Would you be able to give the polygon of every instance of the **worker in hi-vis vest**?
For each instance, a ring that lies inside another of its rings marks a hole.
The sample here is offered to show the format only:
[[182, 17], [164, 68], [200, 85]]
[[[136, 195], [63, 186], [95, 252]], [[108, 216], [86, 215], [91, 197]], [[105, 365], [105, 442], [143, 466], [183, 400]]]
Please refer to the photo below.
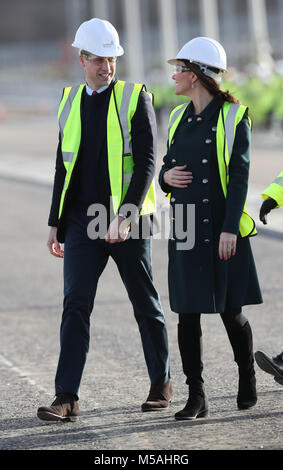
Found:
[[[150, 382], [149, 396], [142, 405], [142, 412], [166, 408], [172, 399], [172, 390], [169, 373], [168, 339], [164, 315], [158, 293], [153, 285], [151, 256], [152, 234], [154, 230], [153, 215], [156, 209], [154, 178], [156, 158], [157, 130], [151, 95], [142, 84], [124, 82], [115, 78], [117, 57], [124, 54], [116, 29], [107, 21], [94, 18], [81, 24], [77, 31], [72, 46], [78, 49], [80, 62], [85, 76], [85, 83], [64, 88], [58, 112], [59, 136], [52, 202], [49, 219], [50, 232], [47, 244], [52, 255], [64, 258], [64, 306], [60, 334], [60, 355], [55, 380], [55, 401], [49, 406], [40, 407], [37, 414], [40, 419], [51, 420], [76, 420], [79, 413], [80, 384], [89, 346], [89, 325], [98, 281], [110, 256], [115, 261], [131, 302], [139, 329]], [[121, 397], [120, 403], [123, 407], [128, 397]], [[112, 333], [111, 322], [108, 326], [108, 335]]]
[[[187, 101], [173, 109], [170, 115], [167, 153], [159, 177], [160, 187], [170, 198], [172, 237], [169, 241], [169, 267], [168, 271], [170, 307], [178, 316], [178, 343], [186, 382], [189, 386], [188, 397], [185, 407], [176, 413], [175, 418], [181, 420], [200, 418], [208, 414], [208, 402], [202, 374], [203, 368], [201, 314], [220, 314], [230, 341], [239, 372], [237, 404], [241, 410], [255, 405], [257, 400], [251, 325], [242, 311], [242, 306], [263, 303], [249, 237], [256, 235], [255, 223], [249, 214], [246, 205], [249, 169], [251, 128], [247, 107], [243, 105], [227, 91], [221, 90], [220, 83], [223, 72], [227, 70], [227, 60], [225, 50], [219, 42], [207, 37], [197, 37], [185, 44], [174, 59], [167, 61], [176, 67], [172, 77], [175, 82], [175, 93], [187, 97]], [[219, 359], [219, 368], [223, 359], [223, 354]]]
[[[260, 209], [259, 216], [260, 219], [266, 226], [267, 222], [267, 214], [269, 214], [272, 209], [276, 208], [280, 208], [283, 204], [283, 171], [282, 170], [278, 176], [275, 179], [262, 193], [263, 202]], [[258, 365], [262, 370], [274, 376], [274, 380], [283, 386], [283, 348], [281, 352], [275, 357], [270, 357], [262, 351], [255, 351], [255, 358]]]

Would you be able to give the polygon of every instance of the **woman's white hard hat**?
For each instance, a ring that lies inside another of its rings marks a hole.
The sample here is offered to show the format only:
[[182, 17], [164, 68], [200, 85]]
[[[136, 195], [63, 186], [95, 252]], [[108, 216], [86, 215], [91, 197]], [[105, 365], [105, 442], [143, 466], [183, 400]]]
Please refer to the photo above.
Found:
[[74, 41], [72, 44], [73, 47], [84, 50], [98, 56], [105, 57], [115, 57], [123, 55], [124, 51], [121, 45], [120, 45], [118, 33], [111, 23], [106, 20], [102, 20], [98, 18], [93, 18], [93, 19], [83, 22], [79, 27], [76, 33]]
[[179, 60], [187, 60], [200, 66], [201, 70], [207, 75], [218, 81], [221, 81], [221, 76], [207, 68], [208, 67], [216, 68], [222, 73], [227, 71], [227, 58], [226, 53], [222, 45], [217, 41], [208, 37], [197, 37], [186, 43], [177, 54], [176, 58], [168, 60], [168, 63], [175, 66]]

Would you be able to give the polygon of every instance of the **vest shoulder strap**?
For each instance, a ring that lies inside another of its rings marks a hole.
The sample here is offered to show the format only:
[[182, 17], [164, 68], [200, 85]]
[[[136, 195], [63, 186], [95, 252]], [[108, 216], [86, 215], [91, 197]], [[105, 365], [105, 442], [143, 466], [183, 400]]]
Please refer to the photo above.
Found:
[[115, 98], [117, 103], [118, 111], [121, 112], [121, 106], [128, 109], [131, 103], [131, 107], [135, 103], [137, 103], [138, 98], [141, 92], [142, 91], [146, 91], [146, 88], [144, 84], [140, 84], [134, 83], [118, 80], [115, 84], [113, 90], [115, 94]]
[[168, 141], [169, 147], [170, 147], [172, 139], [186, 109], [189, 104], [190, 103], [185, 103], [180, 105], [179, 105], [173, 109], [171, 113], [169, 118], [168, 131]]
[[114, 88], [115, 101], [117, 106], [117, 110], [123, 134], [124, 146], [124, 155], [130, 155], [132, 151], [131, 138], [131, 120], [135, 113], [137, 106], [138, 101], [141, 91], [146, 90], [145, 84], [138, 84], [119, 80], [115, 83]]
[[222, 138], [226, 139], [225, 143], [227, 144], [226, 160], [226, 164], [229, 164], [232, 152], [234, 141], [236, 129], [237, 126], [242, 119], [247, 109], [247, 107], [241, 104], [224, 102], [219, 114], [217, 129], [218, 134], [222, 135]]
[[185, 103], [175, 107], [171, 112], [169, 118], [169, 126], [168, 124], [169, 129], [173, 126], [174, 122], [181, 116], [183, 111], [184, 112], [189, 103]]
[[65, 87], [63, 91], [63, 95], [59, 106], [58, 115], [59, 125], [61, 130], [63, 129], [71, 109], [73, 102], [79, 91], [80, 91], [80, 95], [85, 85], [81, 84], [82, 85], [78, 85], [70, 87]]
[[[229, 181], [229, 164], [233, 148], [236, 130], [237, 126], [241, 121], [245, 113], [248, 108], [245, 106], [240, 104], [224, 102], [224, 103], [220, 111], [217, 126], [216, 138], [217, 146], [217, 153], [219, 172], [222, 187], [225, 198], [227, 194], [227, 188]], [[245, 202], [239, 226], [239, 231], [242, 237], [252, 236], [257, 234], [255, 223], [246, 210], [246, 202]], [[249, 124], [251, 127], [251, 123], [249, 119]]]

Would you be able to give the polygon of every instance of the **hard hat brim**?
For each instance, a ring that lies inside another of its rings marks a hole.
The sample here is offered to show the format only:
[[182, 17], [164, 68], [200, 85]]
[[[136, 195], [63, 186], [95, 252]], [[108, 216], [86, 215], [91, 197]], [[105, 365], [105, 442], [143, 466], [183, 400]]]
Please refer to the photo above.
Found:
[[72, 47], [85, 50], [85, 51], [101, 57], [118, 57], [124, 55], [124, 50], [122, 46], [120, 45], [118, 46], [114, 49], [109, 49], [108, 53], [105, 53], [105, 49], [103, 52], [102, 50], [90, 47], [88, 48], [87, 49], [77, 42], [75, 40], [72, 44]]
[[[178, 61], [184, 61], [184, 60], [188, 61], [197, 65], [201, 64], [200, 63], [186, 58], [176, 57], [178, 58], [168, 60], [167, 62], [171, 65], [177, 65], [178, 63]], [[216, 65], [207, 64], [209, 63], [203, 63], [202, 61], [201, 65], [203, 65], [207, 67], [218, 68], [214, 66]], [[227, 72], [227, 69], [219, 68], [220, 72], [224, 73]]]

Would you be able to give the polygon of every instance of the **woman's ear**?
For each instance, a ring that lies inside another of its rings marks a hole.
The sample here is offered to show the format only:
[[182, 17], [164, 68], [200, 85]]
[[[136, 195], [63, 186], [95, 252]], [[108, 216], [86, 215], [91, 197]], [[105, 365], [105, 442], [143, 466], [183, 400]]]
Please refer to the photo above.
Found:
[[192, 73], [192, 85], [196, 86], [195, 85], [198, 79], [197, 75], [193, 72]]

